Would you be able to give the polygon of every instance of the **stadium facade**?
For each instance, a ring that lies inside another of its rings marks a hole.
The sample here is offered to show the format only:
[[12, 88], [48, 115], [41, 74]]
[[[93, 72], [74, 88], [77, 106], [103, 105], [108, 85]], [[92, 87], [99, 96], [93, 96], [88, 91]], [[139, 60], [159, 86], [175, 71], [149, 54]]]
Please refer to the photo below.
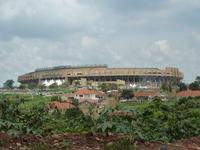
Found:
[[61, 84], [66, 81], [70, 82], [71, 84], [74, 80], [78, 80], [85, 79], [88, 81], [101, 82], [99, 83], [108, 82], [114, 82], [118, 80], [123, 80], [126, 84], [143, 85], [143, 86], [148, 85], [152, 85], [159, 86], [163, 84], [161, 83], [176, 83], [181, 82], [179, 81], [183, 79], [183, 73], [178, 70], [180, 69], [173, 67], [166, 67], [165, 69], [151, 68], [110, 68], [106, 65], [84, 65], [80, 66], [62, 66], [43, 68], [37, 69], [33, 72], [28, 73], [20, 76], [18, 78], [18, 82], [26, 84], [33, 83], [49, 85], [53, 83]]

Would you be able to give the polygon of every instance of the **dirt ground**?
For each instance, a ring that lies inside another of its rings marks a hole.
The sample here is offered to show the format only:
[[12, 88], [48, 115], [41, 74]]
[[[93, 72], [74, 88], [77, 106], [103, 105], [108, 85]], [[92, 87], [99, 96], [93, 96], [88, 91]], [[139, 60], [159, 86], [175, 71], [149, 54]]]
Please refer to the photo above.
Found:
[[[13, 136], [9, 135], [5, 133], [0, 133], [0, 150], [32, 150], [36, 149], [39, 150], [47, 150], [45, 149], [54, 150], [60, 150], [64, 149], [77, 150], [101, 150], [106, 145], [111, 144], [123, 139], [124, 138], [123, 136], [115, 135], [105, 136], [101, 135], [79, 134], [69, 134], [69, 133], [58, 135], [58, 134], [50, 136], [44, 137], [37, 136], [33, 135]], [[169, 144], [165, 144], [160, 142], [151, 142], [137, 141], [133, 141], [130, 143], [134, 144], [137, 150], [200, 150], [200, 137], [194, 137], [194, 138], [183, 140], [177, 141], [173, 143]]]

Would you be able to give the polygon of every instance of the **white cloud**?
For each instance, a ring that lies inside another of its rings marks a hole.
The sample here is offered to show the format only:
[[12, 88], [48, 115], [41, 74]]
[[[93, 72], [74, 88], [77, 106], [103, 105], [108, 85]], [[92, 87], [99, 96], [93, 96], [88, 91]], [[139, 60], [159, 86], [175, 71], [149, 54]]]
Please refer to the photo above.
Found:
[[63, 36], [67, 33], [74, 32], [79, 32], [82, 30], [87, 30], [87, 27], [94, 24], [100, 16], [100, 14], [98, 11], [91, 9], [84, 5], [81, 5], [78, 0], [41, 0], [40, 2], [32, 0], [8, 0], [4, 3], [0, 3], [0, 29], [5, 30], [1, 33], [5, 35], [26, 37], [33, 38], [38, 38], [43, 37], [48, 38], [52, 36], [56, 37]]
[[157, 46], [162, 53], [166, 55], [171, 53], [170, 45], [168, 41], [166, 40], [159, 40], [154, 42], [155, 46]]
[[19, 11], [19, 9], [15, 7], [14, 7], [12, 3], [7, 3], [9, 2], [1, 4], [0, 5], [0, 20], [4, 21], [8, 21], [13, 19], [14, 17], [18, 15]]
[[81, 45], [85, 48], [91, 48], [97, 45], [98, 43], [97, 39], [93, 37], [87, 36], [83, 36], [85, 37], [82, 37], [81, 41]]

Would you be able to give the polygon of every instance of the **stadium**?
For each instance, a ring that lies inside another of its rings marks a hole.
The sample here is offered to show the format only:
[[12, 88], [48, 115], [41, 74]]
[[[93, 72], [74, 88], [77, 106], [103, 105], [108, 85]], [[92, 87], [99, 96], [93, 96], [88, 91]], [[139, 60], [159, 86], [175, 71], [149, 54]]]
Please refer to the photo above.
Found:
[[120, 80], [124, 81], [126, 85], [132, 85], [130, 84], [145, 86], [151, 85], [152, 86], [156, 86], [156, 87], [160, 86], [164, 83], [176, 83], [181, 82], [179, 81], [183, 79], [183, 74], [178, 68], [172, 67], [166, 67], [165, 69], [151, 68], [110, 68], [106, 65], [88, 65], [74, 66], [68, 65], [70, 66], [62, 66], [42, 68], [37, 69], [33, 72], [28, 73], [20, 76], [18, 78], [18, 82], [26, 84], [34, 83], [47, 85], [47, 86], [57, 82], [58, 86], [66, 81], [70, 83], [71, 83], [76, 80], [79, 80], [84, 79], [88, 81], [91, 81], [99, 83], [111, 83]]

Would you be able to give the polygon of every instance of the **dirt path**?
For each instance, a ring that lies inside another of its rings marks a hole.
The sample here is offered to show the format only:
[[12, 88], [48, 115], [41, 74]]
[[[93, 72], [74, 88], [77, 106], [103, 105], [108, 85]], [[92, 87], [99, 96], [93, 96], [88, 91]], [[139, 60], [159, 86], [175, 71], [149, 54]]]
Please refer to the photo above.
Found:
[[[5, 150], [41, 150], [60, 150], [64, 149], [77, 150], [99, 150], [104, 149], [105, 145], [112, 144], [119, 141], [123, 139], [125, 137], [113, 135], [111, 136], [95, 135], [95, 136], [87, 134], [67, 134], [55, 135], [44, 137], [37, 136], [33, 135], [13, 136], [11, 136], [5, 133], [0, 133], [0, 149]], [[171, 144], [166, 145], [160, 142], [146, 142], [132, 141], [131, 143], [135, 146], [137, 150], [191, 150], [200, 150], [200, 137], [196, 137], [190, 139], [177, 141]]]

